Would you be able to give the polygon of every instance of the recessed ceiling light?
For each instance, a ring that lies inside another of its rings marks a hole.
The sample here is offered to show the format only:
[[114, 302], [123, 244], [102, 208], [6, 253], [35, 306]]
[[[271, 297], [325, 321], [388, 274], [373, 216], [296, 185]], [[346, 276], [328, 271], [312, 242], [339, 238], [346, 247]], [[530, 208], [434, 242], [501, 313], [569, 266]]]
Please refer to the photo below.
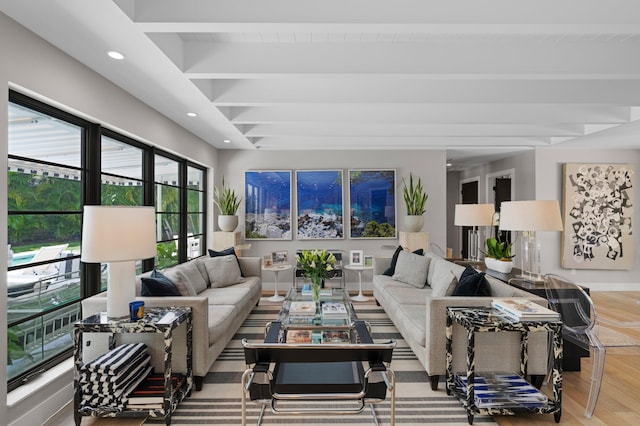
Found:
[[447, 168], [448, 167], [451, 167], [452, 165], [452, 163], [446, 163]]
[[126, 57], [123, 54], [117, 51], [108, 51], [107, 54], [110, 58], [118, 60], [122, 60]]
[[190, 117], [196, 117], [197, 115], [197, 114], [193, 112], [189, 112], [186, 114]]
[[223, 142], [227, 144], [231, 143], [231, 141], [227, 139], [226, 138]]

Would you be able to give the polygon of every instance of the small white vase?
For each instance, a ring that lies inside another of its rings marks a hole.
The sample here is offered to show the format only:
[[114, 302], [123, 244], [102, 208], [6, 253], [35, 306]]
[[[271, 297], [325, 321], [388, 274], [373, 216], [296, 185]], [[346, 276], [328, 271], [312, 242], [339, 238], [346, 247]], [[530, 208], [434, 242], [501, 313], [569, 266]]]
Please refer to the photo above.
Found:
[[404, 226], [407, 232], [420, 232], [424, 224], [424, 215], [405, 215]]
[[233, 232], [236, 228], [238, 224], [238, 215], [218, 215], [218, 225], [222, 232]]
[[492, 258], [486, 257], [484, 261], [487, 268], [495, 271], [507, 274], [510, 273], [513, 267], [513, 261], [507, 261], [499, 260]]

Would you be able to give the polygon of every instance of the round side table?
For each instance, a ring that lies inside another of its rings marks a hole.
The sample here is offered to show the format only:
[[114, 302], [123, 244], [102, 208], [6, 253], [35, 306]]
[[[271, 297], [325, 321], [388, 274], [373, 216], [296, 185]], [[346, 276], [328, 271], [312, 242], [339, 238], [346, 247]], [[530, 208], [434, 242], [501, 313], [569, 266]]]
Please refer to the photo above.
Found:
[[351, 270], [357, 272], [359, 279], [359, 290], [358, 295], [351, 297], [351, 300], [355, 301], [364, 302], [370, 299], [362, 294], [362, 272], [366, 270], [372, 270], [373, 266], [356, 265], [348, 264], [343, 266], [344, 269]]
[[275, 283], [274, 296], [267, 298], [268, 301], [279, 302], [284, 301], [285, 297], [278, 294], [278, 276], [279, 272], [292, 269], [292, 264], [282, 264], [280, 265], [263, 266], [262, 269], [264, 271], [270, 271], [274, 273], [275, 279]]

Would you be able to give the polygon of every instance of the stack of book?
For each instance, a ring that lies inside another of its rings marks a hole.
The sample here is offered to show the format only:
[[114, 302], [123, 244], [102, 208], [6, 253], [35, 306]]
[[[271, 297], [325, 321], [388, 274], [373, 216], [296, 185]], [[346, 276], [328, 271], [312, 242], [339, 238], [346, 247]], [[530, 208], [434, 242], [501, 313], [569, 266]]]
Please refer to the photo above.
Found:
[[[149, 374], [127, 397], [126, 409], [160, 409], [164, 408], [165, 386], [165, 381], [164, 374]], [[172, 385], [171, 394], [172, 398], [178, 390], [183, 386], [186, 380], [186, 376], [181, 374], [173, 374], [171, 378]]]
[[323, 319], [347, 319], [348, 315], [347, 310], [344, 304], [339, 302], [326, 302], [322, 304], [322, 315]]
[[[524, 407], [533, 408], [545, 406], [548, 402], [548, 398], [537, 389], [520, 376], [516, 374], [497, 374], [485, 373], [487, 374], [476, 375], [474, 381], [474, 404], [479, 408], [497, 408], [502, 407], [507, 408]], [[459, 391], [466, 396], [467, 388], [467, 378], [463, 375], [455, 375], [455, 383]]]
[[519, 321], [559, 321], [559, 314], [534, 302], [524, 298], [506, 298], [502, 299], [492, 299], [492, 307], [502, 315], [508, 319]]
[[315, 317], [316, 311], [316, 303], [313, 301], [291, 301], [289, 308], [289, 315], [292, 317]]

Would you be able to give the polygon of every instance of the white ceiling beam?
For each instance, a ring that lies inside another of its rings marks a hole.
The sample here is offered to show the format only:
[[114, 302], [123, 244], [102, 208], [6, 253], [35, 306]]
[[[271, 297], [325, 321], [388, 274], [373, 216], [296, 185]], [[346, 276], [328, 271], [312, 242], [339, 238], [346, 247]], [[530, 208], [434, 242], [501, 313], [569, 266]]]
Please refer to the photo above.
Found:
[[[640, 79], [633, 85], [629, 81], [611, 80], [582, 80], [572, 81], [538, 80], [530, 81], [450, 80], [412, 80], [394, 79], [380, 84], [376, 79], [354, 79], [321, 78], [317, 79], [255, 80], [225, 80], [209, 82], [211, 90], [206, 92], [214, 104], [230, 106], [262, 106], [288, 104], [341, 103], [483, 103], [507, 103], [574, 104], [635, 105], [640, 104]], [[204, 87], [205, 82], [199, 82], [200, 87]]]
[[577, 136], [583, 134], [584, 127], [579, 125], [520, 125], [470, 124], [466, 125], [458, 124], [423, 124], [419, 125], [395, 124], [386, 123], [382, 124], [369, 123], [365, 124], [352, 124], [346, 123], [328, 124], [317, 123], [313, 124], [260, 124], [246, 127], [245, 136], [250, 137], [301, 136], [348, 137], [364, 136], [375, 137], [396, 137], [400, 138], [411, 137], [505, 137], [513, 136], [518, 137], [540, 137]]
[[[119, 1], [134, 21], [140, 24], [145, 23], [147, 28], [153, 28], [167, 23], [194, 24], [215, 23], [239, 23], [310, 24], [317, 23], [356, 24], [369, 23], [406, 25], [413, 24], [465, 24], [498, 25], [511, 24], [515, 27], [525, 24], [585, 25], [604, 24], [638, 24], [640, 15], [640, 5], [633, 0], [609, 0], [605, 2], [586, 2], [579, 0], [539, 0], [535, 2], [519, 2], [516, 8], [510, 0], [460, 0], [445, 2], [438, 0], [398, 0], [391, 2], [384, 0], [325, 0], [321, 2], [301, 2], [297, 0], [271, 0], [267, 2], [260, 0], [185, 0], [178, 2], [171, 0], [136, 0], [132, 8], [130, 2]], [[181, 31], [172, 26], [171, 31]]]
[[630, 113], [628, 107], [592, 105], [570, 105], [548, 104], [533, 105], [523, 104], [447, 104], [398, 104], [366, 105], [322, 104], [306, 105], [302, 108], [295, 106], [244, 107], [231, 107], [228, 116], [233, 124], [279, 123], [331, 123], [342, 122], [419, 124], [424, 123], [482, 123], [489, 122], [499, 124], [520, 123], [524, 124], [549, 123], [555, 122], [572, 124], [597, 123], [625, 123], [629, 121]]
[[553, 79], [594, 78], [621, 79], [640, 78], [640, 57], [637, 53], [637, 43], [618, 43], [575, 41], [569, 43], [529, 41], [523, 40], [498, 42], [494, 42], [386, 43], [250, 43], [188, 42], [184, 45], [183, 71], [188, 78], [276, 78], [284, 76], [314, 76], [325, 75], [348, 76], [405, 76], [462, 78]]

